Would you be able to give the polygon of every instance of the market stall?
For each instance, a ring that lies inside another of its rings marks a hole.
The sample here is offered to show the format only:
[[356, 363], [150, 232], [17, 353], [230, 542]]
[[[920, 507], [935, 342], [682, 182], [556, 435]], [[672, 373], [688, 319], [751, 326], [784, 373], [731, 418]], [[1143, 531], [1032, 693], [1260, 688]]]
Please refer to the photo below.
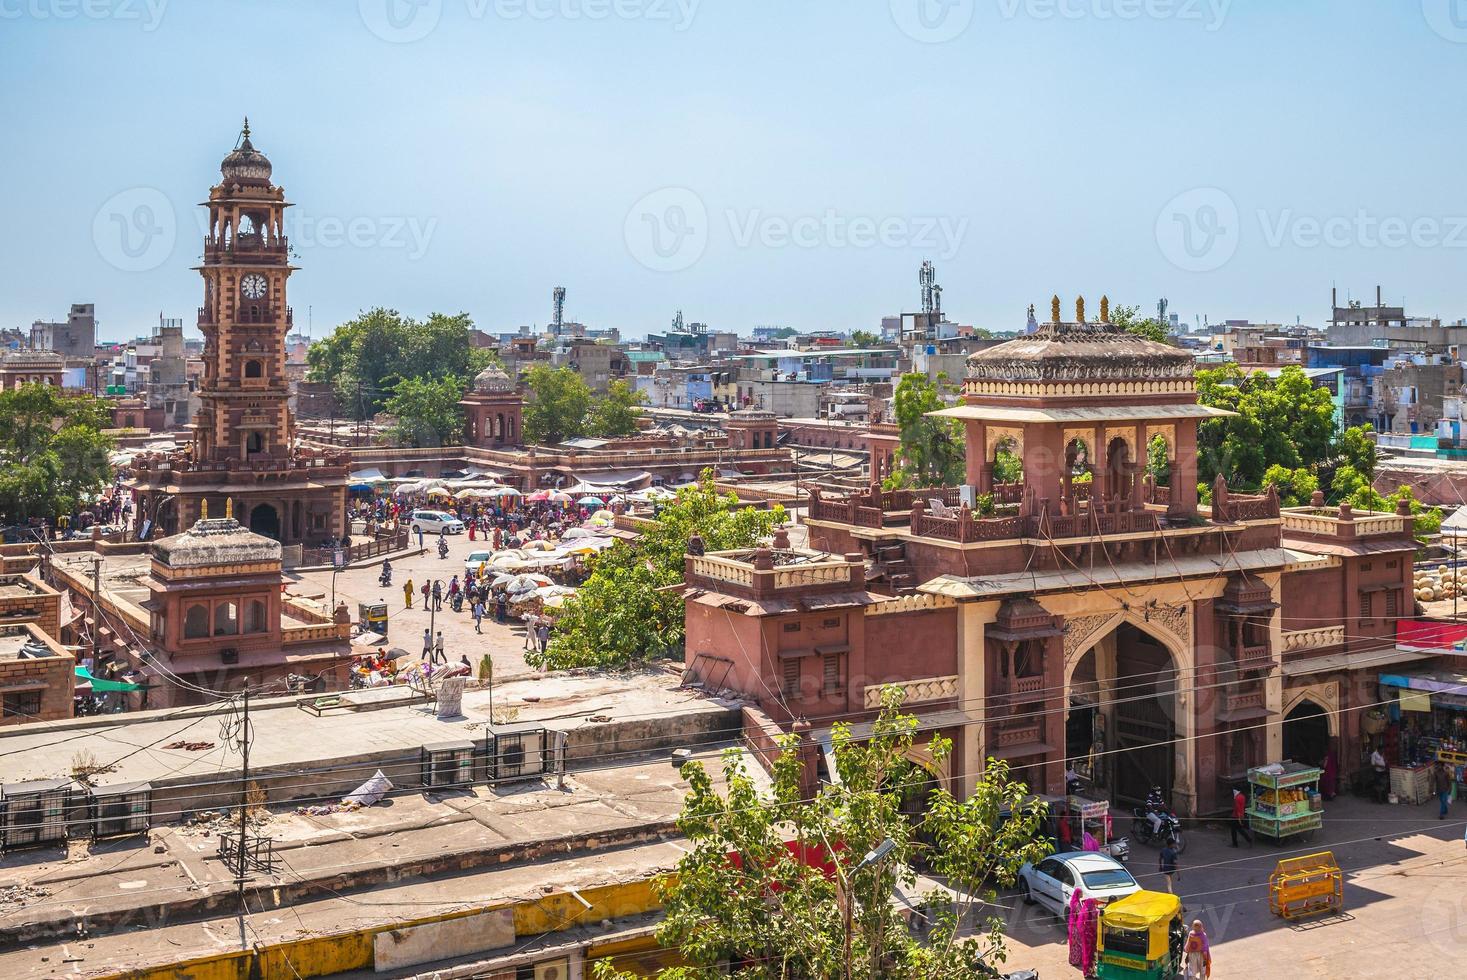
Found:
[[1248, 776], [1250, 786], [1248, 815], [1250, 828], [1256, 833], [1281, 844], [1287, 838], [1306, 835], [1311, 839], [1323, 826], [1323, 800], [1319, 790], [1319, 782], [1323, 774], [1322, 769], [1288, 761], [1249, 769]]
[[1400, 803], [1423, 803], [1432, 797], [1430, 779], [1432, 765], [1440, 760], [1451, 767], [1457, 783], [1467, 785], [1467, 676], [1448, 672], [1431, 672], [1413, 675], [1382, 674], [1380, 680], [1381, 700], [1387, 703], [1386, 724], [1381, 735], [1381, 749], [1390, 764], [1390, 791]]

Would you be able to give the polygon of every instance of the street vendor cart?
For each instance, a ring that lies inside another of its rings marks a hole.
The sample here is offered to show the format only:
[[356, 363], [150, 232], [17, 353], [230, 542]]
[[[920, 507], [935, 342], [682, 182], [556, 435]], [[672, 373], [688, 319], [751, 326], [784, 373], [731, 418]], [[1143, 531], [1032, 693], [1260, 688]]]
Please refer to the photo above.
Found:
[[1250, 801], [1247, 813], [1250, 827], [1255, 833], [1273, 840], [1276, 845], [1289, 838], [1311, 839], [1323, 826], [1322, 798], [1318, 785], [1323, 773], [1319, 768], [1287, 761], [1249, 769]]
[[1172, 980], [1180, 973], [1186, 932], [1180, 898], [1172, 894], [1140, 891], [1108, 904], [1101, 910], [1097, 951], [1097, 977], [1101, 980]]
[[[1121, 861], [1128, 860], [1130, 853], [1129, 841], [1125, 836], [1115, 837], [1113, 833], [1109, 801], [1096, 799], [1073, 792], [1051, 806], [1052, 812], [1057, 819], [1058, 836], [1063, 848], [1069, 850], [1083, 850], [1085, 834], [1090, 834], [1099, 845], [1099, 851]], [[1063, 822], [1063, 826], [1058, 826], [1058, 822]]]

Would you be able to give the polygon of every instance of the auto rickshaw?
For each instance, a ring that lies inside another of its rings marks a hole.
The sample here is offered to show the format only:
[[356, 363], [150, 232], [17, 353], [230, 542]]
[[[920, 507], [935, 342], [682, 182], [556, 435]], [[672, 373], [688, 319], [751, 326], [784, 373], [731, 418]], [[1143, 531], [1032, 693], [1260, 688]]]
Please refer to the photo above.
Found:
[[388, 605], [384, 602], [369, 603], [361, 601], [358, 606], [358, 620], [363, 630], [378, 633], [386, 640], [388, 633]]
[[1180, 899], [1172, 894], [1141, 891], [1105, 905], [1100, 915], [1097, 955], [1097, 975], [1100, 980], [1173, 980], [1181, 971], [1186, 931]]

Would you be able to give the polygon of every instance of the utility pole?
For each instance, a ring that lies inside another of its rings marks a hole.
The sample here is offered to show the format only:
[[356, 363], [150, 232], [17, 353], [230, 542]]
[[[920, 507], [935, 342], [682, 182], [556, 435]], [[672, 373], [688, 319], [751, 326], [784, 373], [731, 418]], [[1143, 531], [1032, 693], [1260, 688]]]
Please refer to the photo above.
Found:
[[244, 679], [243, 700], [243, 716], [241, 733], [242, 759], [241, 779], [239, 799], [239, 828], [236, 875], [237, 895], [241, 916], [247, 912], [244, 891], [246, 880], [246, 836], [248, 809], [249, 765], [249, 754], [251, 739], [249, 715], [249, 677]]

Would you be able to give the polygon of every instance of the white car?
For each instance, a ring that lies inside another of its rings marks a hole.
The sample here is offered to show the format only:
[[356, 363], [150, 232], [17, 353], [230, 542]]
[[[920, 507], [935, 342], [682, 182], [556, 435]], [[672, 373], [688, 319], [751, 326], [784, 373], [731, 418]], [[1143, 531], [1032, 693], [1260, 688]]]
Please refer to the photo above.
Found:
[[450, 534], [464, 533], [465, 529], [463, 522], [443, 511], [418, 510], [411, 513], [410, 526], [413, 531], [420, 531], [425, 534], [436, 534], [441, 531]]
[[492, 559], [494, 552], [490, 550], [478, 550], [469, 553], [465, 559], [465, 570], [467, 575], [476, 575], [481, 565], [486, 564]]
[[1081, 851], [1062, 853], [1046, 858], [1037, 865], [1024, 864], [1019, 872], [1020, 896], [1026, 904], [1039, 904], [1057, 916], [1065, 917], [1073, 891], [1079, 887], [1083, 899], [1093, 898], [1104, 904], [1140, 891], [1141, 887], [1127, 869], [1112, 857], [1098, 852]]

